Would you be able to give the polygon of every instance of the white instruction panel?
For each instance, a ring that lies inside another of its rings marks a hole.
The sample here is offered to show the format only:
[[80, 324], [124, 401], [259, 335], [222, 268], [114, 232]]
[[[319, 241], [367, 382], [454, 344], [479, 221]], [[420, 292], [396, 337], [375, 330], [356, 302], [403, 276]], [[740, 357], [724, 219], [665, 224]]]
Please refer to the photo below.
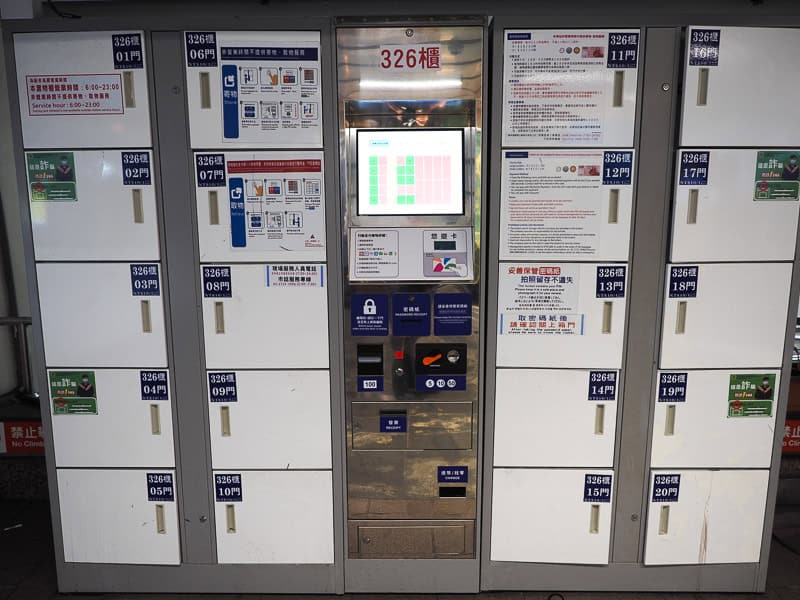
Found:
[[634, 162], [634, 150], [546, 151], [521, 150], [503, 152], [500, 260], [592, 260], [627, 261], [629, 248]]
[[602, 30], [504, 30], [503, 146], [517, 147], [568, 146], [632, 146], [636, 99], [640, 33], [638, 29]]
[[322, 151], [301, 152], [261, 152], [195, 153], [195, 167], [200, 261], [324, 261], [326, 256], [325, 245], [325, 208]]
[[303, 31], [291, 32], [214, 32], [186, 31], [184, 40], [189, 104], [191, 145], [195, 148], [227, 146], [234, 147], [321, 147], [322, 139], [320, 37], [318, 32]]

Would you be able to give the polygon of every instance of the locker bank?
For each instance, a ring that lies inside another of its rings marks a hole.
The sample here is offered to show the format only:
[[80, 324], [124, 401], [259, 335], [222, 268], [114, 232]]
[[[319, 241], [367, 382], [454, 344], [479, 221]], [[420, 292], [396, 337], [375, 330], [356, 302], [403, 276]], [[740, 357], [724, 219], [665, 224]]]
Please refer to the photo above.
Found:
[[677, 2], [657, 11], [632, 2], [579, 3], [569, 12], [547, 3], [411, 3], [402, 6], [307, 1], [291, 3], [69, 3], [81, 17], [2, 21], [29, 291], [34, 314], [33, 357], [42, 410], [59, 588], [63, 592], [334, 593], [472, 593], [485, 590], [764, 591], [800, 282], [797, 247], [800, 200], [800, 121], [794, 116], [800, 67], [800, 10], [792, 3]]

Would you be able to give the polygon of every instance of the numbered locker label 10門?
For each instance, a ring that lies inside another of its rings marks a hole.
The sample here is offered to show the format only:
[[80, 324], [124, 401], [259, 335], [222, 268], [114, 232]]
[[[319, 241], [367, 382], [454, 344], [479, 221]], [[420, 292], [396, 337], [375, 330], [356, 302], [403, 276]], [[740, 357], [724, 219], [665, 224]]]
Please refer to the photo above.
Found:
[[98, 31], [92, 32], [21, 33], [14, 35], [17, 80], [24, 147], [29, 148], [131, 148], [151, 146], [151, 139], [145, 35], [140, 31]]
[[191, 142], [192, 148], [305, 148], [322, 146], [322, 112], [320, 34], [314, 31], [270, 31], [236, 32], [186, 31], [184, 35], [184, 43]]
[[583, 29], [579, 30], [504, 30], [503, 105], [503, 147], [598, 147], [609, 146], [632, 147], [633, 139], [640, 43], [640, 31], [636, 29], [602, 30]]

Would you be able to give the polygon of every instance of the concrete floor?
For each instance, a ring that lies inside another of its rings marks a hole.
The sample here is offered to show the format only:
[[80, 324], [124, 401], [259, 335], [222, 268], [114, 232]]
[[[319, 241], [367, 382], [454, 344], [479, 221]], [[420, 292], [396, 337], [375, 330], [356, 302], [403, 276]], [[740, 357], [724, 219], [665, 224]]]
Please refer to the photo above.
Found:
[[[307, 598], [318, 600], [326, 598], [343, 598], [335, 596], [273, 596], [251, 595], [247, 596], [229, 595], [218, 596], [195, 595], [62, 595], [57, 593], [48, 507], [44, 501], [17, 500], [13, 501], [0, 501], [0, 600], [37, 600], [62, 598], [66, 600], [90, 599], [189, 600], [208, 598], [227, 600], [238, 598], [253, 600], [260, 598], [275, 600], [281, 598], [296, 600]], [[473, 598], [480, 600], [603, 600], [720, 600], [725, 599], [800, 600], [800, 556], [781, 544], [773, 540], [766, 594], [692, 594], [590, 593], [564, 592], [559, 595], [541, 592], [529, 592], [486, 593], [477, 595], [421, 595], [413, 596], [387, 595], [377, 596], [382, 600], [399, 600], [403, 598], [418, 600], [465, 600]], [[782, 539], [788, 540], [800, 548], [800, 507], [792, 507], [776, 519], [777, 524], [784, 524]], [[347, 599], [362, 600], [374, 595], [345, 595]]]

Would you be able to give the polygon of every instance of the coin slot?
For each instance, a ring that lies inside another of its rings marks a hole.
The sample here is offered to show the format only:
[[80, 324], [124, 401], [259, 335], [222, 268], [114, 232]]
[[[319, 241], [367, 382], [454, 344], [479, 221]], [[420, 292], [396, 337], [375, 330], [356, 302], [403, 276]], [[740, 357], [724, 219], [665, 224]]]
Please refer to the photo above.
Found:
[[466, 498], [466, 486], [439, 486], [439, 498]]

